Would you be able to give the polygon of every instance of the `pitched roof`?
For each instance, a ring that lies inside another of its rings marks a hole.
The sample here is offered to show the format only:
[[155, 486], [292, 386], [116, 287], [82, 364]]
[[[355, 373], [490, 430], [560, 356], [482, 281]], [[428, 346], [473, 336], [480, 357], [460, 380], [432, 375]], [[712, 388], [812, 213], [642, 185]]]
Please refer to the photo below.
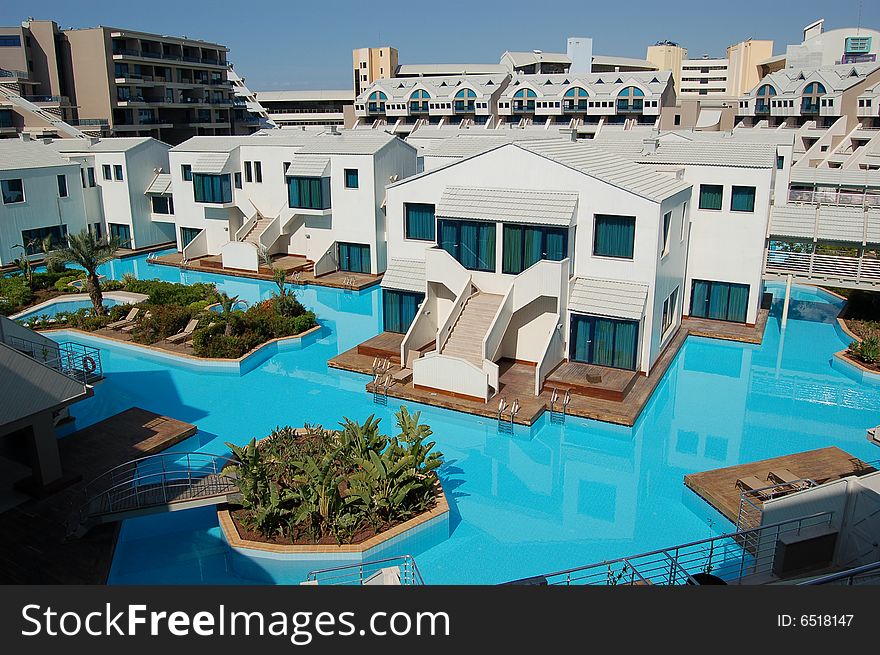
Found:
[[855, 85], [864, 82], [869, 75], [880, 69], [880, 63], [858, 63], [806, 68], [784, 68], [767, 75], [758, 82], [748, 95], [756, 96], [761, 87], [768, 83], [776, 89], [778, 95], [799, 95], [802, 88], [811, 81], [821, 82], [826, 88], [826, 93], [840, 92], [850, 88]]
[[327, 132], [316, 135], [304, 143], [298, 153], [303, 154], [374, 154], [393, 142], [398, 141], [405, 143], [397, 137], [384, 131], [372, 131], [344, 130], [334, 134]]
[[19, 139], [0, 139], [0, 170], [12, 170], [72, 165], [70, 161], [61, 156], [56, 150], [50, 148], [38, 141], [23, 141]]
[[329, 157], [316, 155], [305, 155], [297, 153], [286, 172], [286, 176], [309, 177], [325, 177], [329, 175], [329, 171], [330, 161]]
[[53, 140], [49, 145], [60, 152], [122, 152], [130, 150], [152, 141], [158, 141], [150, 137], [114, 137], [94, 140], [77, 138], [59, 139]]
[[147, 194], [158, 194], [156, 195], [170, 194], [172, 189], [172, 179], [170, 174], [166, 173], [158, 173], [145, 192]]
[[690, 142], [686, 141], [677, 142], [671, 141], [661, 142], [654, 153], [645, 155], [638, 159], [644, 163], [683, 164], [752, 168], [773, 168], [776, 164], [776, 145], [741, 142], [719, 141]]
[[437, 217], [479, 220], [502, 220], [506, 222], [564, 226], [570, 225], [577, 206], [578, 194], [573, 192], [555, 191], [540, 191], [517, 189], [499, 189], [457, 186], [448, 186], [444, 190], [436, 210]]
[[636, 320], [641, 319], [645, 308], [648, 291], [648, 286], [643, 284], [598, 278], [577, 277], [572, 280], [570, 288], [568, 307], [573, 312]]
[[404, 259], [391, 259], [380, 284], [384, 288], [395, 289], [405, 291], [424, 293], [426, 288], [425, 261]]
[[229, 154], [218, 152], [216, 153], [207, 153], [200, 155], [196, 161], [192, 165], [192, 173], [215, 174], [222, 173], [229, 159]]

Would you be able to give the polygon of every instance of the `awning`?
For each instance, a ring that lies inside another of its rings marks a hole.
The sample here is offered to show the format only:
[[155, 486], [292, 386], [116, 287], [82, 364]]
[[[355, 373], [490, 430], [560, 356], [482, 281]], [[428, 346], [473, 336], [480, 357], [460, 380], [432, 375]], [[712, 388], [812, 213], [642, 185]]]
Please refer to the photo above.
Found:
[[640, 320], [644, 313], [648, 291], [648, 285], [621, 281], [595, 278], [578, 277], [573, 279], [570, 288], [568, 308], [572, 312], [633, 320]]
[[167, 173], [159, 173], [151, 183], [145, 192], [145, 194], [158, 195], [162, 195], [171, 194], [171, 188], [172, 184], [171, 175]]
[[560, 226], [570, 227], [576, 210], [578, 195], [572, 192], [552, 192], [512, 189], [500, 189], [450, 186], [445, 188], [435, 214], [443, 218], [463, 219]]
[[209, 174], [218, 174], [222, 173], [229, 159], [229, 153], [221, 152], [204, 153], [198, 158], [192, 166], [192, 173]]
[[425, 262], [419, 260], [391, 259], [380, 284], [384, 288], [412, 292], [425, 293], [426, 289], [425, 272]]
[[287, 176], [300, 177], [328, 177], [329, 173], [330, 161], [329, 157], [314, 155], [295, 155], [294, 160], [288, 168], [286, 174]]
[[880, 209], [870, 209], [866, 212], [860, 207], [848, 207], [842, 206], [789, 204], [772, 207], [769, 231], [770, 237], [784, 237], [804, 239], [853, 243], [880, 243]]

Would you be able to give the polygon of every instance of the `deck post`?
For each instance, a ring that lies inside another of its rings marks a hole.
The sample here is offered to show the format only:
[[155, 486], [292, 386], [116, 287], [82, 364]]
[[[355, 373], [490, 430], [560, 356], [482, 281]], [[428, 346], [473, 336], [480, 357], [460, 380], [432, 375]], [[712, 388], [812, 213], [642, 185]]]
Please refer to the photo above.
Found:
[[781, 328], [784, 329], [787, 324], [789, 310], [792, 279], [793, 277], [791, 273], [786, 276], [786, 285], [781, 322]]

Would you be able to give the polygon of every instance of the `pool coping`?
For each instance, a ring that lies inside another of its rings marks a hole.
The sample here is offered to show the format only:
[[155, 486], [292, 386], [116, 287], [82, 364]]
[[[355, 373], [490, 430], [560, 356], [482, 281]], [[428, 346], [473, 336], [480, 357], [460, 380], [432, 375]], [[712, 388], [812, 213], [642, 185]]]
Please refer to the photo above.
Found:
[[228, 545], [233, 548], [261, 551], [266, 553], [296, 555], [339, 553], [362, 554], [422, 525], [450, 513], [450, 508], [439, 479], [436, 483], [437, 490], [436, 503], [433, 508], [370, 538], [357, 544], [316, 544], [312, 545], [278, 544], [249, 540], [241, 537], [228, 506], [223, 506], [217, 510], [218, 523]]
[[[17, 320], [24, 315], [28, 315], [52, 305], [58, 303], [78, 301], [86, 301], [91, 300], [87, 292], [79, 293], [59, 295], [29, 307], [23, 309], [15, 314], [8, 317], [12, 320]], [[135, 304], [145, 302], [149, 297], [145, 294], [123, 291], [108, 291], [103, 293], [103, 297], [125, 304]]]
[[[850, 370], [864, 381], [880, 382], [880, 372], [874, 369], [869, 368], [861, 363], [847, 356], [848, 349], [844, 349], [834, 353], [834, 357], [839, 364], [842, 364]], [[851, 339], [856, 342], [861, 342], [863, 339], [851, 331], [846, 324], [845, 320], [838, 316], [836, 320], [838, 328]], [[833, 364], [836, 360], [831, 360]]]

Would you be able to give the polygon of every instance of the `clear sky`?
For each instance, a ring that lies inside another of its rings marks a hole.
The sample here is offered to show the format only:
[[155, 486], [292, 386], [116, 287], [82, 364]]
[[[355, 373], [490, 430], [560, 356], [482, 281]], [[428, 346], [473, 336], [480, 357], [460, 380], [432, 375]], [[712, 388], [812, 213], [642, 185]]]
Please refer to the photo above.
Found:
[[31, 16], [56, 20], [63, 28], [103, 25], [198, 38], [222, 43], [230, 47], [230, 59], [252, 90], [338, 88], [351, 87], [351, 50], [356, 47], [391, 45], [399, 49], [401, 63], [497, 63], [503, 50], [564, 51], [567, 36], [593, 37], [594, 53], [644, 58], [646, 47], [661, 39], [671, 39], [688, 48], [690, 56], [723, 56], [726, 46], [749, 37], [775, 40], [775, 53], [784, 52], [785, 45], [802, 41], [802, 27], [824, 17], [826, 29], [856, 26], [861, 5], [861, 25], [880, 30], [880, 0], [790, 0], [783, 2], [744, 0], [714, 2], [688, 0], [668, 2], [633, 0], [622, 2], [575, 0], [438, 1], [300, 0], [225, 1], [111, 0], [88, 1], [44, 0], [37, 2], [0, 2], [0, 24], [13, 25]]

